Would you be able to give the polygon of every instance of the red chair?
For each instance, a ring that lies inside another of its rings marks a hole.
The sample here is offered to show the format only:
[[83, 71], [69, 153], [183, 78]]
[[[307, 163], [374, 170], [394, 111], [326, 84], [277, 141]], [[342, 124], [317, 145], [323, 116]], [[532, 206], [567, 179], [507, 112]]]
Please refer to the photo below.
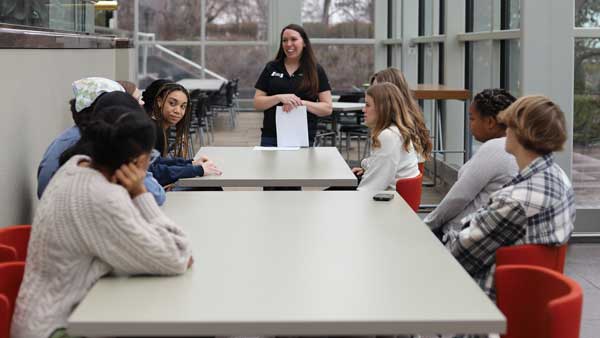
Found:
[[11, 312], [10, 307], [10, 303], [8, 299], [4, 294], [0, 294], [0, 338], [9, 338], [10, 330], [11, 319], [9, 315]]
[[563, 274], [566, 256], [567, 246], [568, 245], [556, 246], [533, 244], [528, 244], [524, 245], [519, 245], [502, 247], [496, 251], [496, 266], [500, 266], [509, 264], [528, 265], [539, 266], [551, 269]]
[[419, 162], [418, 165], [419, 170], [421, 174], [424, 174], [424, 166], [425, 162]]
[[17, 259], [17, 253], [15, 249], [11, 246], [5, 245], [0, 244], [0, 263], [5, 262], [16, 261]]
[[15, 225], [7, 227], [0, 228], [0, 244], [4, 245], [11, 246], [16, 250], [17, 256], [17, 260], [21, 261], [25, 261], [27, 254], [27, 249], [30, 236], [31, 229], [31, 225]]
[[25, 266], [25, 262], [8, 262], [4, 263], [0, 263], [0, 338], [9, 337], [10, 335], [10, 324], [11, 324], [15, 301], [17, 297], [24, 273]]
[[421, 200], [422, 188], [422, 183], [423, 175], [419, 174], [418, 176], [412, 178], [398, 179], [396, 182], [396, 190], [400, 196], [404, 199], [411, 208], [416, 212], [418, 211]]
[[574, 281], [568, 277], [555, 271], [542, 267], [523, 265], [506, 265], [497, 267], [495, 275], [496, 283], [497, 305], [507, 318], [507, 331], [503, 338], [579, 338], [583, 297], [581, 287]]

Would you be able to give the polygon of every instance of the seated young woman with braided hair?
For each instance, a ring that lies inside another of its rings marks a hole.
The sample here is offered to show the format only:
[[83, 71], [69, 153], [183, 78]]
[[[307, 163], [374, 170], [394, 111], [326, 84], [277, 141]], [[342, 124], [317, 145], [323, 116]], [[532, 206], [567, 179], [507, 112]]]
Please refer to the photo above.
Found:
[[470, 131], [476, 140], [483, 143], [470, 160], [461, 167], [458, 173], [458, 179], [434, 211], [433, 211], [423, 220], [433, 230], [441, 236], [452, 229], [458, 230], [462, 227], [461, 219], [488, 203], [491, 194], [510, 181], [519, 170], [513, 156], [505, 151], [506, 133], [506, 126], [498, 121], [497, 115], [509, 106], [516, 100], [514, 96], [502, 89], [485, 89], [475, 96], [469, 108]]

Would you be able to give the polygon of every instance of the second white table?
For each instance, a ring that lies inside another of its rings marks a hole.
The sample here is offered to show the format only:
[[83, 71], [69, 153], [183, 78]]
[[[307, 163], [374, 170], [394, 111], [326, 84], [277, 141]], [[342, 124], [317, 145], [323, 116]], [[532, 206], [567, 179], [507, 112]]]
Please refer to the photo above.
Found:
[[182, 179], [177, 182], [177, 186], [186, 187], [258, 187], [267, 186], [271, 187], [288, 186], [313, 187], [344, 186], [357, 186], [357, 180], [337, 149], [333, 147], [323, 147], [303, 148], [296, 150], [256, 150], [252, 147], [205, 147], [200, 149], [196, 157], [206, 154], [224, 173], [220, 176], [210, 176]]

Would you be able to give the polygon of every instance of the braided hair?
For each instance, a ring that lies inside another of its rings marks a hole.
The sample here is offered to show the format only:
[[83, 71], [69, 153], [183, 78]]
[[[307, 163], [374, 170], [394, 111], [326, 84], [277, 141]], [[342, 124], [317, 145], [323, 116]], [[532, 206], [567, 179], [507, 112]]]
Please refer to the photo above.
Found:
[[509, 107], [512, 103], [516, 101], [515, 97], [507, 91], [503, 89], [493, 88], [495, 89], [486, 89], [480, 92], [474, 97], [473, 102], [477, 110], [482, 117], [491, 117], [495, 118], [499, 113]]
[[[168, 143], [168, 138], [164, 128], [168, 125], [163, 115], [163, 108], [169, 95], [174, 92], [179, 91], [186, 95], [187, 103], [183, 118], [175, 125], [176, 132], [175, 143], [173, 144], [174, 156], [179, 157], [188, 158], [189, 131], [191, 122], [191, 108], [190, 95], [186, 88], [179, 84], [175, 83], [165, 83], [159, 90], [155, 98], [152, 112], [150, 113], [150, 117], [157, 122], [163, 135], [157, 135], [157, 137], [163, 138], [165, 147], [162, 151], [162, 157], [166, 156], [169, 152], [170, 147]], [[162, 100], [163, 107], [159, 103], [159, 99]]]

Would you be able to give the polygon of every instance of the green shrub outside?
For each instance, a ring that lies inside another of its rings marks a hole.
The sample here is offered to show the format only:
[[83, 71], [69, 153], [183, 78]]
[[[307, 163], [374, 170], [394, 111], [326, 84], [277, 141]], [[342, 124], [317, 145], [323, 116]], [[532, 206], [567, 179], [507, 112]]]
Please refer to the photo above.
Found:
[[573, 135], [575, 144], [587, 147], [600, 144], [600, 95], [586, 95], [581, 94], [575, 95], [574, 102], [574, 122]]

